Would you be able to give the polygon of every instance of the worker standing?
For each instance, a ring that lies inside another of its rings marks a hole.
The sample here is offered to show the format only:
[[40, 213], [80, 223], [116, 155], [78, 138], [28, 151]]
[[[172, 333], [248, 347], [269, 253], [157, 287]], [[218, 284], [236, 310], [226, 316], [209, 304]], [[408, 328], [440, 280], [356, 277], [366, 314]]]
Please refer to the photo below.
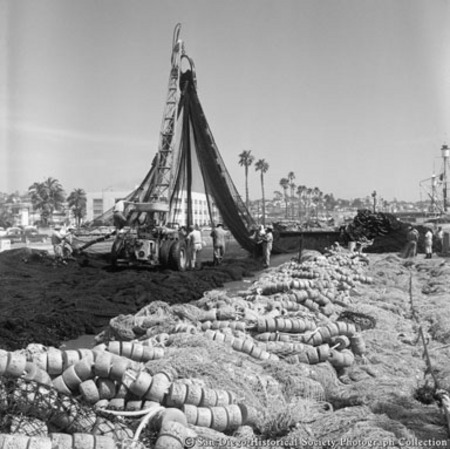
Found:
[[70, 226], [66, 229], [67, 228], [60, 228], [59, 226], [54, 228], [51, 238], [51, 242], [53, 246], [55, 258], [56, 262], [60, 262], [63, 264], [67, 264], [66, 260], [70, 258], [73, 252], [72, 243], [74, 227]]
[[213, 265], [220, 265], [224, 256], [225, 252], [226, 240], [226, 232], [223, 228], [222, 223], [218, 223], [212, 231], [210, 235], [213, 241]]
[[412, 226], [411, 225], [408, 227], [407, 238], [407, 242], [406, 246], [404, 250], [404, 257], [407, 258], [414, 258], [416, 255], [417, 247], [417, 243], [419, 238], [419, 234], [417, 230]]
[[189, 246], [190, 254], [190, 265], [191, 269], [196, 269], [197, 255], [202, 249], [202, 236], [197, 224], [196, 226], [191, 225], [189, 228], [190, 231], [187, 237]]
[[264, 268], [268, 268], [270, 265], [270, 261], [273, 244], [273, 227], [270, 225], [268, 225], [265, 230], [265, 232], [262, 238], [263, 255], [264, 267]]
[[113, 210], [113, 221], [117, 231], [121, 230], [122, 228], [126, 226], [127, 222], [127, 219], [125, 215], [125, 211], [126, 203], [124, 199], [119, 199], [116, 203]]
[[433, 234], [430, 228], [427, 228], [425, 234], [424, 238], [425, 250], [426, 255], [425, 258], [427, 259], [431, 259], [432, 257]]

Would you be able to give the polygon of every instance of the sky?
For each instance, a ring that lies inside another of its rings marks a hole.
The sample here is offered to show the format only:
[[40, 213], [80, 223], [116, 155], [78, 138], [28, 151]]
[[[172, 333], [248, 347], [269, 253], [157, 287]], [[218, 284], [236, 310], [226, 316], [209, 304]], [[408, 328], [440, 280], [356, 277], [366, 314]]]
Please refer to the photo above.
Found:
[[[144, 178], [156, 153], [169, 76], [172, 35], [175, 24], [182, 23], [181, 36], [197, 70], [198, 94], [215, 140], [236, 187], [244, 195], [244, 169], [238, 165], [238, 156], [244, 149], [270, 164], [265, 179], [267, 198], [280, 189], [279, 181], [293, 170], [296, 184], [320, 188], [323, 192], [347, 199], [369, 196], [374, 189], [384, 199], [418, 200], [423, 195], [418, 183], [441, 170], [440, 147], [450, 139], [450, 0], [4, 0], [0, 0], [0, 192], [26, 191], [30, 185], [50, 177], [58, 179], [68, 194], [74, 187], [96, 192], [106, 189], [131, 190]], [[259, 174], [250, 166], [250, 199], [261, 198]]]

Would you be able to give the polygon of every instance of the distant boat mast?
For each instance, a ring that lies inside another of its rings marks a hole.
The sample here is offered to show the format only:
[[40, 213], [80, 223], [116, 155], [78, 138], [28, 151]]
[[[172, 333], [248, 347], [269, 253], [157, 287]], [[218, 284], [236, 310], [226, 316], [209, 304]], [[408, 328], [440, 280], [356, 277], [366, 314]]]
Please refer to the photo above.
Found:
[[444, 144], [441, 149], [443, 160], [443, 166], [442, 179], [441, 179], [443, 186], [443, 206], [444, 212], [447, 212], [448, 208], [447, 193], [447, 185], [448, 187], [447, 178], [447, 167], [449, 159], [450, 154], [450, 150], [446, 143]]

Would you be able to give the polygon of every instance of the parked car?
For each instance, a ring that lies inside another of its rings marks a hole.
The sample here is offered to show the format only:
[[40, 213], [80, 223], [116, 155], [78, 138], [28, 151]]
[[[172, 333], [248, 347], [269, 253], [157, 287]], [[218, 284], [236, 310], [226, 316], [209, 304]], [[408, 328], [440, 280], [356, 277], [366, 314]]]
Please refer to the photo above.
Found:
[[6, 229], [5, 235], [1, 238], [11, 240], [11, 243], [19, 243], [23, 241], [22, 238], [23, 232], [22, 228], [18, 227], [11, 227]]
[[49, 238], [47, 234], [39, 233], [36, 227], [27, 227], [23, 229], [19, 227], [12, 227], [7, 229], [5, 235], [0, 238], [7, 239], [11, 241], [11, 243], [23, 243], [42, 242], [46, 242]]
[[49, 236], [46, 234], [41, 233], [35, 228], [27, 228], [25, 229], [24, 229], [22, 234], [22, 238], [25, 243], [29, 243], [40, 242], [45, 243], [49, 240]]

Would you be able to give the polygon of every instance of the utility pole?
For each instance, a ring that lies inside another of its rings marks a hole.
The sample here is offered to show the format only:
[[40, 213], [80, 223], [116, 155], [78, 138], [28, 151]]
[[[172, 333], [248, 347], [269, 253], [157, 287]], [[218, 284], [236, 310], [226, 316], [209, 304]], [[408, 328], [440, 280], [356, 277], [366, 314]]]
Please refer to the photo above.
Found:
[[444, 212], [447, 212], [448, 205], [447, 202], [447, 168], [448, 160], [450, 155], [450, 151], [449, 147], [445, 144], [444, 144], [441, 149], [443, 160], [443, 171], [442, 175], [443, 187], [443, 204]]
[[374, 190], [371, 195], [373, 198], [373, 213], [376, 213], [377, 199], [377, 192]]

